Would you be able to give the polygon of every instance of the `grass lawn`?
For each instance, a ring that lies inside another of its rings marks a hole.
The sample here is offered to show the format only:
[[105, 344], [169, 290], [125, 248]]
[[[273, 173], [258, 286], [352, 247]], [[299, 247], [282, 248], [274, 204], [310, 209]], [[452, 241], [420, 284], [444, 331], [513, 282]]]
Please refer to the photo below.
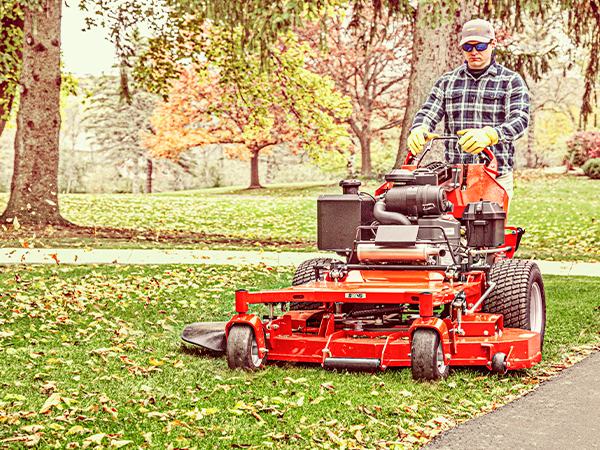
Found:
[[509, 223], [526, 229], [518, 257], [525, 258], [564, 260], [579, 260], [600, 261], [600, 198], [598, 194], [600, 187], [600, 180], [594, 180], [581, 176], [551, 174], [543, 175], [536, 171], [522, 172], [516, 180], [515, 193], [509, 217]]
[[234, 289], [289, 285], [294, 269], [259, 266], [177, 266], [60, 266], [0, 267], [0, 330], [0, 447], [9, 449], [35, 445], [39, 448], [321, 448], [417, 448], [442, 430], [497, 407], [532, 389], [539, 381], [574, 360], [581, 352], [598, 345], [600, 328], [600, 297], [596, 279], [545, 277], [548, 313], [544, 360], [538, 367], [499, 378], [482, 371], [462, 368], [454, 369], [444, 383], [416, 383], [408, 369], [371, 374], [326, 372], [319, 367], [268, 364], [266, 370], [251, 374], [228, 370], [224, 358], [182, 344], [179, 335], [184, 325], [195, 321], [226, 320], [232, 314]]
[[[317, 233], [316, 200], [320, 194], [341, 193], [341, 188], [335, 183], [323, 185], [307, 183], [301, 184], [273, 186], [262, 190], [247, 190], [239, 188], [223, 188], [150, 195], [93, 195], [73, 194], [60, 196], [62, 214], [74, 223], [85, 226], [123, 228], [134, 230], [130, 238], [115, 240], [107, 239], [58, 237], [43, 230], [32, 236], [24, 231], [11, 231], [3, 235], [4, 246], [20, 246], [24, 240], [31, 246], [64, 247], [145, 248], [242, 248], [254, 245], [266, 249], [315, 250]], [[600, 182], [579, 176], [570, 175], [544, 174], [539, 171], [524, 171], [517, 174], [515, 192], [508, 220], [509, 224], [527, 229], [518, 254], [522, 258], [592, 261], [600, 261], [600, 200], [597, 194]], [[363, 190], [373, 193], [380, 183], [370, 182]], [[182, 231], [196, 234], [186, 239], [179, 239], [176, 234]], [[0, 196], [0, 208], [4, 207], [8, 195], [4, 194]]]

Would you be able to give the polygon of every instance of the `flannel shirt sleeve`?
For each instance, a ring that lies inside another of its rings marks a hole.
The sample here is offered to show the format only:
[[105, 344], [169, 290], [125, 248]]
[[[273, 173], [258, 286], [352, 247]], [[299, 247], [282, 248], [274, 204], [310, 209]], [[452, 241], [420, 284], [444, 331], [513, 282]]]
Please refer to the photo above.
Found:
[[414, 118], [411, 130], [419, 126], [425, 127], [428, 131], [432, 132], [443, 117], [445, 112], [444, 109], [444, 77], [442, 77], [434, 85], [426, 101]]
[[510, 81], [505, 103], [505, 110], [507, 114], [505, 122], [495, 128], [498, 134], [498, 143], [512, 142], [524, 135], [529, 123], [530, 111], [530, 103], [528, 90], [524, 81], [520, 75], [515, 74]]

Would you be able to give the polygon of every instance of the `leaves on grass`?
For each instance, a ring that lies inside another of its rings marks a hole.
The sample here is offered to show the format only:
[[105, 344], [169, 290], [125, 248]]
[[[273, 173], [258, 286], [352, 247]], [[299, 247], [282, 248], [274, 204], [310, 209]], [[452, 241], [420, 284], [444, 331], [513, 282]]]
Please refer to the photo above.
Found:
[[[391, 370], [375, 375], [324, 372], [321, 368], [268, 365], [266, 370], [250, 374], [228, 371], [224, 358], [182, 345], [178, 337], [183, 324], [204, 320], [225, 320], [232, 314], [234, 289], [289, 285], [293, 268], [266, 268], [262, 266], [64, 267], [55, 266], [0, 268], [0, 373], [3, 385], [0, 401], [0, 440], [17, 438], [2, 445], [23, 446], [33, 442], [65, 448], [76, 447], [134, 448], [148, 446], [179, 448], [188, 442], [203, 448], [253, 446], [261, 449], [269, 444], [303, 448], [319, 446], [362, 448], [418, 447], [448, 427], [497, 408], [529, 391], [553, 373], [573, 363], [595, 347], [596, 333], [589, 332], [600, 314], [592, 297], [596, 286], [570, 280], [569, 289], [578, 283], [577, 314], [587, 313], [584, 325], [569, 334], [562, 356], [549, 365], [502, 379], [462, 370], [453, 371], [447, 382], [421, 384], [412, 381], [409, 370]], [[549, 351], [556, 345], [548, 340]]]

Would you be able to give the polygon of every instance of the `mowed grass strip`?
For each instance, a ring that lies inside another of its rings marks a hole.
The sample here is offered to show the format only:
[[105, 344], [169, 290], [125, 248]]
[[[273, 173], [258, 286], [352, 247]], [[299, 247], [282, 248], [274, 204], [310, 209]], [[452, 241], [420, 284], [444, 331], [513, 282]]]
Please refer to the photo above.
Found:
[[437, 383], [413, 382], [409, 368], [372, 374], [327, 372], [317, 366], [267, 364], [267, 369], [253, 374], [229, 370], [222, 355], [208, 353], [182, 343], [179, 336], [184, 325], [196, 321], [223, 321], [232, 316], [234, 289], [272, 288], [290, 284], [294, 269], [259, 266], [176, 266], [102, 266], [13, 266], [0, 268], [0, 377], [2, 385], [0, 397], [0, 443], [2, 448], [22, 448], [36, 445], [40, 448], [377, 448], [417, 448], [443, 430], [499, 406], [529, 391], [542, 379], [572, 361], [575, 355], [598, 344], [600, 296], [596, 279], [545, 277], [548, 308], [548, 321], [544, 363], [532, 370], [515, 372], [501, 379], [484, 370], [454, 368], [446, 381]]
[[[338, 185], [327, 182], [321, 186], [313, 183], [273, 186], [263, 190], [246, 190], [239, 188], [223, 188], [150, 195], [103, 195], [73, 194], [60, 196], [61, 213], [68, 219], [79, 225], [94, 227], [124, 228], [150, 231], [157, 239], [104, 242], [98, 240], [54, 239], [51, 233], [39, 233], [33, 241], [28, 234], [27, 240], [29, 246], [75, 246], [139, 248], [194, 248], [208, 246], [212, 248], [240, 248], [236, 240], [253, 241], [265, 247], [274, 242], [296, 248], [300, 245], [314, 251], [317, 237], [317, 197], [322, 194], [342, 193]], [[597, 194], [600, 182], [580, 176], [544, 173], [538, 170], [517, 172], [515, 192], [508, 220], [509, 224], [526, 229], [518, 255], [523, 258], [590, 261], [600, 261], [600, 200]], [[182, 242], [163, 238], [176, 230], [204, 233], [206, 243]], [[361, 189], [372, 194], [380, 183], [372, 181]], [[229, 243], [211, 243], [210, 235], [230, 239]], [[11, 234], [10, 246], [20, 246], [18, 232]], [[8, 198], [7, 194], [0, 194], [0, 208], [4, 207]]]

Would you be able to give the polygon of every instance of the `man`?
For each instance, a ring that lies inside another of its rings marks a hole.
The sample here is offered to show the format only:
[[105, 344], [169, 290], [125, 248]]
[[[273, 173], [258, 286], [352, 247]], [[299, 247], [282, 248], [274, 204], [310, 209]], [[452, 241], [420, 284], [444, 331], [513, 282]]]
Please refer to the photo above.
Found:
[[495, 59], [496, 38], [492, 25], [484, 20], [476, 19], [465, 23], [462, 29], [461, 49], [466, 60], [464, 64], [453, 71], [446, 73], [436, 82], [426, 102], [415, 117], [407, 144], [414, 155], [421, 151], [426, 141], [438, 135], [430, 133], [443, 118], [445, 122], [445, 135], [461, 135], [459, 141], [462, 151], [457, 149], [452, 145], [446, 145], [445, 157], [448, 162], [469, 164], [476, 162], [476, 155], [488, 146], [497, 158], [499, 175], [496, 180], [507, 191], [510, 200], [513, 195], [514, 141], [524, 135], [529, 121], [529, 99], [527, 87], [521, 76], [497, 63]]

